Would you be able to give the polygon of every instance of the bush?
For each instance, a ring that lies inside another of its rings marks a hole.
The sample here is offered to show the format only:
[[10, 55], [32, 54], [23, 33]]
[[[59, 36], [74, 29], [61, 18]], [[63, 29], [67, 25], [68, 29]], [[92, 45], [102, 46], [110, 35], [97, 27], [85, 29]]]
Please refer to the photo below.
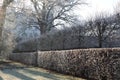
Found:
[[89, 78], [100, 80], [119, 80], [120, 78], [120, 49], [80, 49], [76, 50], [72, 50], [60, 51], [51, 51], [39, 52], [38, 55], [38, 63], [39, 67], [42, 67], [48, 69], [53, 70], [67, 74], [71, 74], [72, 75], [87, 78], [91, 79]]
[[56, 71], [61, 73], [68, 74], [72, 75], [89, 79], [96, 80], [120, 80], [120, 49], [111, 48], [107, 49], [103, 48], [101, 49], [97, 48], [99, 49], [81, 49], [71, 50], [53, 51], [40, 51], [37, 53], [13, 53], [10, 55], [10, 59], [13, 60], [21, 62], [27, 64], [34, 65], [38, 65], [40, 67], [47, 69]]
[[33, 52], [29, 53], [12, 53], [9, 55], [9, 59], [15, 61], [23, 63], [29, 65], [36, 65], [36, 58], [37, 60], [36, 56], [36, 52]]

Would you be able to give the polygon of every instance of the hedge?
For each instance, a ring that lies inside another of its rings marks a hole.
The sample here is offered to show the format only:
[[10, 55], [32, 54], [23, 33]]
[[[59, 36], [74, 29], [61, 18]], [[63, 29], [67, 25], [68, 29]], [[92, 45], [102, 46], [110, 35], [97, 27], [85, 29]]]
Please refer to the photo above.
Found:
[[120, 49], [77, 49], [79, 50], [74, 50], [58, 51], [49, 51], [39, 52], [38, 55], [38, 66], [41, 67], [48, 69], [57, 71], [63, 73], [72, 75], [82, 77], [89, 79], [104, 80], [120, 80]]
[[24, 52], [26, 53], [12, 53], [9, 55], [9, 59], [15, 61], [23, 63], [29, 65], [36, 65], [37, 64], [36, 61], [37, 56], [36, 58], [36, 52], [26, 52], [28, 53]]
[[[80, 49], [72, 50], [54, 51], [38, 51], [40, 52], [36, 53], [37, 57], [33, 57], [36, 55], [33, 53], [34, 55], [23, 53], [22, 53], [18, 55], [18, 53], [13, 55], [12, 55], [11, 59], [14, 60], [26, 63], [30, 62], [29, 63], [37, 61], [38, 62], [34, 64], [37, 65], [40, 67], [47, 69], [56, 71], [61, 73], [68, 74], [72, 75], [89, 79], [96, 80], [120, 80], [120, 49], [114, 48], [105, 49], [101, 48], [103, 49]], [[32, 57], [30, 58], [30, 55]], [[33, 60], [29, 60], [31, 59], [32, 59]]]

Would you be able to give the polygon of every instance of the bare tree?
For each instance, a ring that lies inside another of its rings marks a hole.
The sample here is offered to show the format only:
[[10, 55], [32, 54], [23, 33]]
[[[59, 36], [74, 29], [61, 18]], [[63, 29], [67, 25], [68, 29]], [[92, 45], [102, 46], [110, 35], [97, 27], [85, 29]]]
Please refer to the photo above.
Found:
[[79, 5], [83, 4], [85, 3], [81, 1], [83, 0], [31, 0], [31, 1], [33, 4], [37, 15], [36, 16], [38, 21], [40, 32], [41, 30], [41, 34], [43, 34], [50, 30], [51, 28], [59, 25], [63, 25], [63, 23], [75, 22], [73, 21], [74, 19], [73, 15], [71, 15], [71, 13], [76, 6]]
[[0, 35], [2, 35], [2, 29], [5, 19], [6, 10], [7, 6], [14, 0], [3, 0], [3, 3], [1, 8], [0, 9]]
[[8, 54], [11, 53], [15, 46], [15, 42], [16, 43], [14, 38], [14, 34], [9, 30], [5, 29], [3, 29], [3, 33], [2, 36], [3, 34], [2, 39], [2, 46], [1, 44], [2, 48], [0, 49], [2, 49], [1, 53], [2, 57], [6, 58], [10, 55]]
[[[3, 0], [3, 3], [1, 7], [0, 8], [0, 48], [4, 47], [2, 45], [2, 37], [3, 27], [5, 19], [7, 6], [14, 0]], [[1, 51], [1, 50], [0, 49], [0, 51]]]
[[93, 37], [97, 37], [98, 43], [98, 47], [101, 47], [99, 48], [103, 47], [103, 42], [108, 38], [118, 29], [119, 29], [116, 19], [116, 17], [112, 16], [106, 17], [108, 16], [104, 15], [101, 14], [97, 16], [93, 19], [89, 21], [88, 22], [87, 26], [89, 26], [89, 34], [93, 36]]

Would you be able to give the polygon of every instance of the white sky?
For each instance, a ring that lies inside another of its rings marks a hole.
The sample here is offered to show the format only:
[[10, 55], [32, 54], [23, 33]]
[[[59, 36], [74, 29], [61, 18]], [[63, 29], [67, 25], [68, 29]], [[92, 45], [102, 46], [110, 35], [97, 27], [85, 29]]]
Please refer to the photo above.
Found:
[[80, 14], [82, 18], [83, 17], [85, 19], [91, 17], [91, 16], [95, 16], [95, 14], [97, 14], [99, 12], [106, 12], [112, 14], [114, 10], [115, 6], [117, 3], [118, 2], [120, 2], [120, 0], [87, 0], [88, 4], [88, 5], [83, 8], [82, 6], [80, 10], [79, 8], [79, 11], [75, 11]]
[[0, 7], [2, 4], [3, 0], [0, 0]]
[[[118, 1], [119, 3], [120, 1], [120, 0], [84, 0], [89, 4], [85, 6], [81, 6], [80, 9], [76, 9], [75, 13], [78, 13], [76, 14], [81, 15], [80, 18], [85, 19], [93, 16], [97, 13], [95, 12], [99, 13], [97, 12], [103, 12], [112, 13], [114, 10], [114, 8]], [[0, 0], [0, 4], [2, 1], [3, 0]], [[24, 1], [28, 1], [29, 4], [29, 1], [27, 0]]]

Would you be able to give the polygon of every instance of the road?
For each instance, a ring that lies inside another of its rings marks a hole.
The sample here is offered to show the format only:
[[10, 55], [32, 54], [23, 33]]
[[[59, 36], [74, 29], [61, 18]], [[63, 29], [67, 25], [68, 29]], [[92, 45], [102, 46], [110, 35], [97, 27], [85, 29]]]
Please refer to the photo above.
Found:
[[51, 71], [36, 67], [28, 66], [18, 63], [9, 61], [0, 61], [0, 80], [83, 80], [85, 79], [78, 78], [71, 76], [61, 74], [57, 73]]

